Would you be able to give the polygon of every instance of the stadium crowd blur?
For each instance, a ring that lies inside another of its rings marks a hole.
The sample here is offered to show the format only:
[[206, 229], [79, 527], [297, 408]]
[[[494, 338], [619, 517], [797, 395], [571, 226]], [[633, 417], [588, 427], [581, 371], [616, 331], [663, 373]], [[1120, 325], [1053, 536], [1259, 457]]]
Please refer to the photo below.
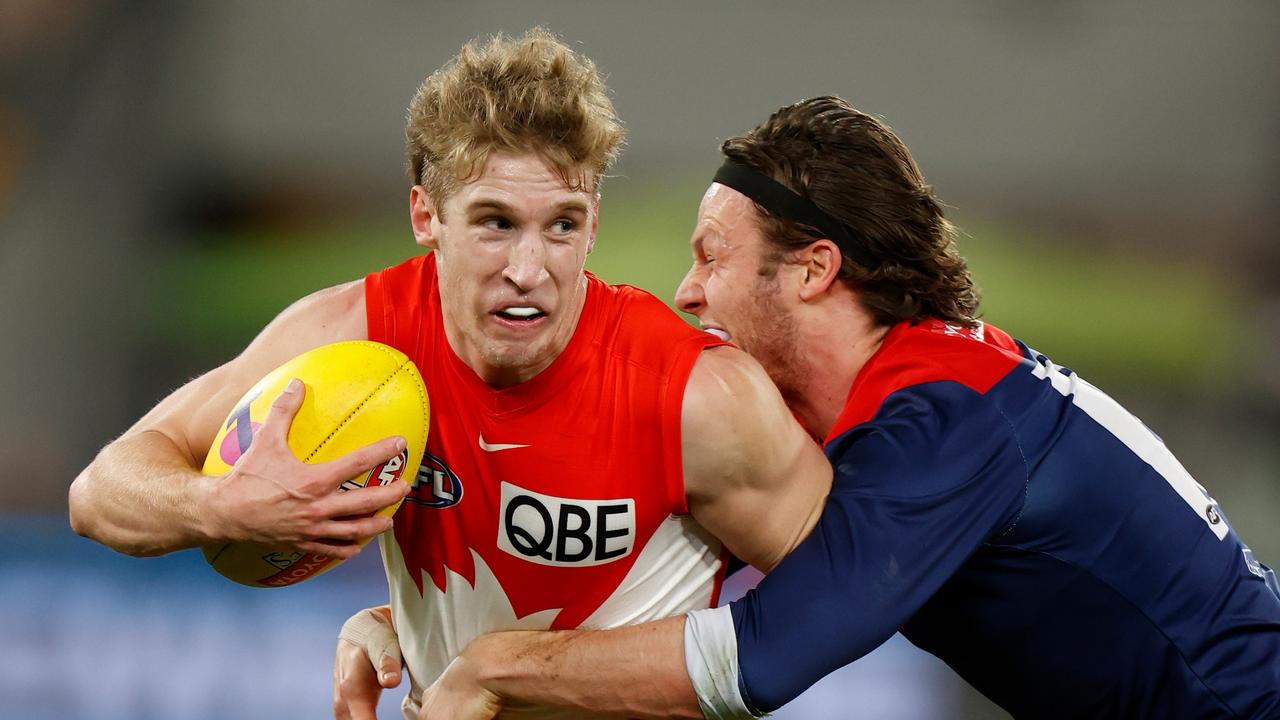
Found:
[[[148, 561], [118, 557], [72, 534], [66, 525], [66, 490], [76, 469], [170, 388], [228, 357], [285, 304], [310, 290], [380, 268], [415, 252], [404, 217], [407, 188], [401, 159], [403, 108], [420, 79], [472, 36], [545, 24], [602, 66], [630, 135], [630, 147], [604, 186], [600, 240], [588, 267], [610, 281], [638, 284], [669, 300], [688, 263], [687, 241], [700, 193], [718, 163], [717, 140], [751, 127], [776, 106], [832, 92], [889, 121], [909, 145], [963, 233], [959, 244], [985, 294], [985, 316], [1066, 364], [1144, 418], [1210, 491], [1263, 563], [1280, 564], [1280, 251], [1273, 232], [1280, 220], [1280, 7], [1272, 3], [1165, 3], [1158, 13], [1138, 2], [1037, 4], [962, 2], [928, 14], [886, 2], [860, 8], [820, 2], [805, 14], [760, 0], [635, 6], [548, 2], [318, 7], [304, 3], [0, 0], [0, 463], [0, 597], [9, 613], [0, 633], [0, 717], [168, 718], [317, 716], [328, 704], [328, 659], [338, 626], [351, 610], [386, 599], [374, 552], [307, 586], [269, 593], [234, 587], [212, 574], [195, 553]], [[868, 717], [1001, 717], [938, 664], [898, 639], [799, 700], [790, 717], [836, 717], [852, 696]]]

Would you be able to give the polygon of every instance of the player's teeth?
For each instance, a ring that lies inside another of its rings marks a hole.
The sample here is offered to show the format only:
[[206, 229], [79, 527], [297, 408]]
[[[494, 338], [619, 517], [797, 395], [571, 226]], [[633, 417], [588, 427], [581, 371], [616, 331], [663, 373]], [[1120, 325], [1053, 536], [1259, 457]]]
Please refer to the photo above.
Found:
[[705, 332], [713, 335], [724, 341], [729, 341], [730, 337], [728, 332], [719, 328], [704, 328]]
[[503, 313], [517, 317], [530, 317], [539, 313], [538, 308], [528, 307], [511, 307], [504, 309]]

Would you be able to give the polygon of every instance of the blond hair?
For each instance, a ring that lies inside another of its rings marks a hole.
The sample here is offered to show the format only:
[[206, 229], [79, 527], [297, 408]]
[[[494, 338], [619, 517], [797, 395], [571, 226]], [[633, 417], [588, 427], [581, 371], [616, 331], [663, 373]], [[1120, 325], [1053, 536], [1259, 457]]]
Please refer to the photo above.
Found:
[[537, 153], [550, 162], [570, 189], [595, 192], [604, 173], [620, 151], [625, 132], [593, 61], [572, 51], [547, 30], [537, 26], [516, 39], [500, 33], [485, 42], [469, 41], [455, 58], [424, 80], [409, 106], [406, 128], [406, 147], [411, 183], [422, 184], [438, 207], [463, 183], [479, 176], [490, 153], [499, 150]]

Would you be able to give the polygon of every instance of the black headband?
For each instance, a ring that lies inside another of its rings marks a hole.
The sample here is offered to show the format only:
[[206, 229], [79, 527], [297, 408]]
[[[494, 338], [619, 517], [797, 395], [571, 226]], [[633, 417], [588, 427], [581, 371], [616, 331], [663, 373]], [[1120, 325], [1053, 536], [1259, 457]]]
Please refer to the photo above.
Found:
[[845, 225], [828, 215], [809, 199], [792, 191], [769, 177], [745, 165], [726, 160], [713, 178], [713, 182], [735, 189], [754, 201], [774, 215], [815, 228], [824, 236], [836, 243], [842, 252], [859, 265], [866, 268], [874, 268], [879, 265], [855, 235]]

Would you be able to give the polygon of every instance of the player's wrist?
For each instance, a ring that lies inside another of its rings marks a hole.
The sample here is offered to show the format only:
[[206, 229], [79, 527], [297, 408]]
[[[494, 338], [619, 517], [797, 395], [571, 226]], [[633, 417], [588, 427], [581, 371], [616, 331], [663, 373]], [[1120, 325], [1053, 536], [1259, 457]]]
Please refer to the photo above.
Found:
[[540, 679], [537, 672], [532, 672], [528, 662], [531, 648], [522, 641], [526, 638], [534, 638], [543, 633], [532, 633], [524, 631], [505, 631], [481, 635], [471, 642], [460, 657], [466, 663], [460, 669], [459, 678], [464, 680], [476, 691], [483, 692], [495, 703], [504, 703], [520, 696], [522, 684]]
[[506, 672], [502, 655], [497, 652], [491, 635], [483, 635], [476, 639], [453, 660], [437, 683], [437, 691], [458, 698], [470, 698], [472, 703], [478, 700], [497, 711], [503, 706], [506, 698], [498, 689], [503, 683], [499, 680]]
[[512, 633], [499, 632], [482, 635], [473, 640], [459, 657], [465, 660], [464, 674], [467, 680], [477, 686], [487, 688], [489, 686], [500, 687], [504, 678], [510, 678], [513, 669], [506, 664], [512, 657], [510, 653], [503, 649], [507, 644], [504, 637]]
[[228, 542], [237, 540], [230, 518], [234, 515], [228, 509], [229, 499], [226, 495], [224, 478], [194, 474], [189, 483], [190, 502], [188, 507], [194, 509], [186, 515], [185, 531], [194, 546], [218, 542]]

